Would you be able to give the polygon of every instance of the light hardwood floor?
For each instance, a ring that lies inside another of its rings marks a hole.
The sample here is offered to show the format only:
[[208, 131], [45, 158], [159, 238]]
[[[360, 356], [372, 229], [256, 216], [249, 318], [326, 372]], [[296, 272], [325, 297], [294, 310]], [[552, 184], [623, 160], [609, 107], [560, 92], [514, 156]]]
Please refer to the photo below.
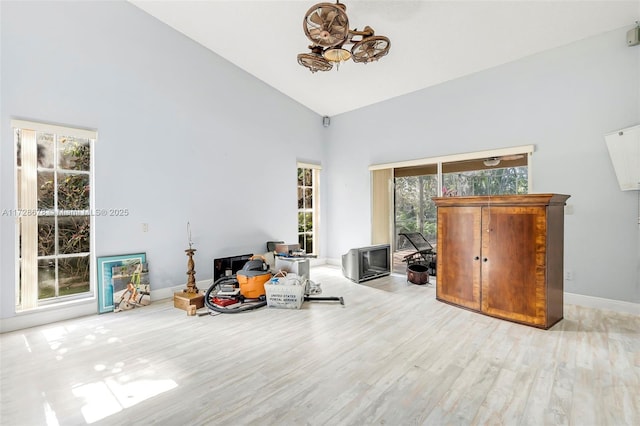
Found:
[[337, 267], [312, 267], [311, 278], [322, 285], [324, 295], [344, 296], [345, 306], [330, 302], [306, 302], [300, 310], [263, 309], [243, 314], [191, 317], [165, 300], [134, 311], [97, 315], [1, 335], [1, 400], [0, 425], [144, 425], [470, 425], [640, 425], [640, 317], [569, 305], [565, 307], [565, 319], [547, 331], [491, 318], [435, 301], [435, 287], [409, 284], [403, 276], [386, 277], [358, 285], [346, 280]]

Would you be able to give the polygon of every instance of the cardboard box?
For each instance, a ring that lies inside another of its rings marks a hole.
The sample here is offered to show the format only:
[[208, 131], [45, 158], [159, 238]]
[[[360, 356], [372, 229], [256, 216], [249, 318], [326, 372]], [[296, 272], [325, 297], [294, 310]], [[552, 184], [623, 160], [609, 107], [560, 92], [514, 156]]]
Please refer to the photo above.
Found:
[[282, 270], [288, 273], [294, 273], [303, 279], [309, 279], [310, 270], [310, 266], [309, 259], [302, 258], [290, 258], [276, 257], [275, 268], [275, 272]]
[[300, 309], [304, 300], [304, 286], [300, 285], [285, 285], [281, 284], [277, 285], [265, 284], [267, 306], [271, 308], [296, 309]]
[[276, 253], [283, 254], [289, 254], [296, 251], [300, 250], [300, 244], [296, 243], [297, 244], [276, 244], [275, 249]]
[[197, 309], [204, 307], [204, 294], [200, 293], [194, 293], [178, 292], [174, 294], [174, 307], [180, 309], [187, 311], [189, 306], [192, 305], [196, 306], [196, 310]]

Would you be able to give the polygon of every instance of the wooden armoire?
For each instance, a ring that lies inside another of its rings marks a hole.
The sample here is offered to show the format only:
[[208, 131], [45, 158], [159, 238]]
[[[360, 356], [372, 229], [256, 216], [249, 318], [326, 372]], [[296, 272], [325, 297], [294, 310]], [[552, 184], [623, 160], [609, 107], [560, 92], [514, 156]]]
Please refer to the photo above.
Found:
[[437, 197], [433, 199], [437, 207], [437, 261], [436, 298], [441, 301], [503, 319], [541, 328], [548, 329], [563, 318], [563, 277], [564, 207], [569, 196], [560, 194], [528, 194], [516, 195], [457, 197]]

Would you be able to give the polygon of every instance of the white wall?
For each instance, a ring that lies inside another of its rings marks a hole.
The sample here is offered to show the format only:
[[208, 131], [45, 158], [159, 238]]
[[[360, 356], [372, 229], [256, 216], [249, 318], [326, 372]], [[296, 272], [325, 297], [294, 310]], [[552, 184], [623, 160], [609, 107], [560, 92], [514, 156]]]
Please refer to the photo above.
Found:
[[565, 269], [573, 269], [575, 280], [565, 282], [565, 291], [580, 294], [636, 303], [640, 302], [638, 270], [638, 195], [635, 191], [623, 192], [619, 189], [603, 137], [608, 132], [640, 123], [640, 47], [626, 47], [626, 28], [546, 52], [333, 118], [327, 161], [331, 168], [327, 179], [331, 190], [328, 203], [330, 221], [328, 257], [336, 259], [349, 248], [370, 243], [370, 191], [368, 166], [374, 164], [528, 144], [536, 145], [533, 161], [533, 192], [552, 192], [569, 194], [574, 214], [565, 216]]
[[[1, 208], [14, 209], [13, 137], [9, 119], [20, 118], [98, 129], [99, 137], [95, 151], [95, 192], [97, 208], [126, 208], [131, 213], [126, 217], [98, 217], [95, 224], [97, 256], [147, 252], [152, 288], [157, 290], [186, 283], [187, 221], [190, 221], [195, 248], [196, 280], [211, 279], [213, 258], [250, 252], [264, 253], [267, 240], [297, 241], [296, 192], [296, 160], [324, 163], [322, 118], [126, 2], [0, 2], [1, 20], [1, 115]], [[15, 230], [13, 217], [1, 217], [0, 319], [14, 316], [15, 250]], [[142, 233], [142, 223], [149, 223], [149, 232]]]

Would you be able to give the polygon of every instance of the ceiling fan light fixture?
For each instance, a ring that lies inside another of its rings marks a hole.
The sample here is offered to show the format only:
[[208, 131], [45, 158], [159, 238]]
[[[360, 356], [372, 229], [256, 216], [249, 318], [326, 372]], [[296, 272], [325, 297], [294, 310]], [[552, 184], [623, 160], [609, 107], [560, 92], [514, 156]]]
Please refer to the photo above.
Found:
[[[334, 63], [339, 64], [351, 59], [355, 62], [366, 63], [376, 61], [388, 53], [390, 46], [389, 38], [382, 36], [376, 36], [372, 28], [366, 25], [362, 31], [349, 29], [349, 19], [346, 13], [346, 6], [337, 0], [335, 4], [324, 2], [313, 5], [304, 16], [303, 29], [306, 36], [311, 42], [312, 54], [298, 54], [298, 63], [310, 69], [312, 73], [319, 71], [329, 71]], [[346, 44], [353, 44], [351, 51], [342, 47]], [[321, 64], [320, 59], [314, 58], [310, 55], [316, 55], [327, 63]]]
[[331, 62], [335, 62], [340, 63], [349, 60], [352, 56], [350, 51], [342, 48], [331, 48], [324, 51], [323, 56], [325, 59]]

